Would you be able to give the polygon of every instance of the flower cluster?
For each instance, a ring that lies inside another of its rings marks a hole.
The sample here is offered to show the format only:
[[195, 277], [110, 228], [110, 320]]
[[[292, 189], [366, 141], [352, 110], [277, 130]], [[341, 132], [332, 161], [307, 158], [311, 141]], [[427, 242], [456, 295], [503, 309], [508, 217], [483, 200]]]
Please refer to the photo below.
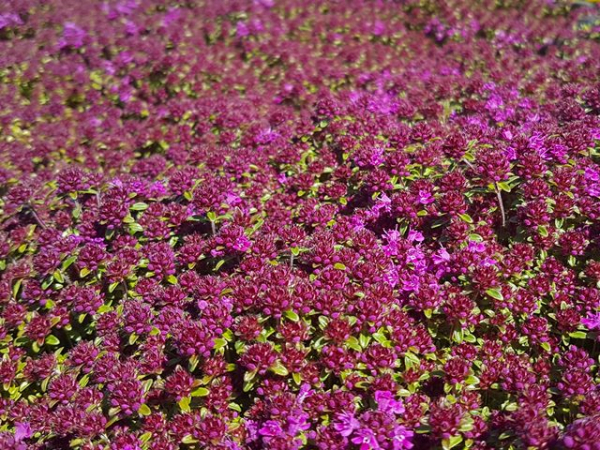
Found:
[[0, 449], [158, 450], [193, 449], [229, 450], [558, 449], [597, 449], [600, 441], [600, 164], [600, 34], [598, 6], [564, 0], [497, 1], [435, 0], [206, 0], [165, 2], [158, 0], [18, 0], [0, 6]]

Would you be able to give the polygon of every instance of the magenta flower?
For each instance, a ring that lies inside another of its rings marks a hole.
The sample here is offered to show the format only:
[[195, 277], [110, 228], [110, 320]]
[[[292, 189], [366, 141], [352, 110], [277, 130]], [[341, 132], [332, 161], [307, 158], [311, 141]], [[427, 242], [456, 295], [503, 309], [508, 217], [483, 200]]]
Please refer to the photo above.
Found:
[[600, 329], [600, 312], [596, 313], [591, 313], [585, 318], [581, 318], [581, 323], [585, 326], [590, 330]]
[[59, 48], [62, 49], [66, 47], [71, 47], [77, 49], [82, 47], [87, 34], [81, 27], [72, 22], [67, 22], [64, 24], [63, 35], [59, 42]]
[[355, 432], [351, 442], [359, 446], [359, 450], [377, 450], [381, 449], [376, 436], [373, 431], [368, 428], [361, 428]]
[[394, 396], [391, 392], [387, 391], [375, 391], [374, 397], [380, 411], [393, 414], [403, 414], [405, 410], [403, 405], [401, 401], [395, 400]]
[[352, 433], [360, 427], [360, 423], [358, 421], [355, 417], [353, 413], [348, 412], [344, 412], [336, 415], [334, 426], [335, 430], [345, 437], [349, 437]]
[[29, 423], [25, 422], [16, 422], [15, 425], [15, 433], [14, 437], [15, 441], [19, 442], [29, 438], [34, 434]]
[[257, 431], [261, 436], [270, 437], [278, 437], [284, 434], [283, 430], [279, 422], [273, 420], [269, 420], [264, 423], [262, 427]]

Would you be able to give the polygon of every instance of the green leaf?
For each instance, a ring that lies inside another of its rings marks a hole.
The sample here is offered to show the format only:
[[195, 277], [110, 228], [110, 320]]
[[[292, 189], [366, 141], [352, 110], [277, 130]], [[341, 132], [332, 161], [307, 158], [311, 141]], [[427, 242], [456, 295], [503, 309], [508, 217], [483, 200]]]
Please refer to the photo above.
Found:
[[77, 259], [77, 257], [76, 255], [72, 255], [64, 260], [61, 266], [61, 270], [63, 271], [70, 267]]
[[219, 338], [218, 338], [214, 340], [214, 349], [218, 351], [219, 350], [222, 348], [226, 347], [228, 343], [225, 339]]
[[297, 322], [301, 319], [300, 318], [297, 313], [291, 310], [289, 310], [284, 313], [285, 317], [293, 321], [293, 322]]
[[351, 336], [347, 339], [346, 343], [350, 348], [356, 351], [361, 352], [362, 348], [359, 341], [356, 337], [352, 336]]
[[192, 435], [187, 435], [183, 437], [184, 438], [180, 441], [184, 444], [194, 444], [199, 442], [195, 439], [194, 439]]
[[144, 416], [149, 416], [151, 413], [151, 411], [148, 405], [146, 404], [142, 404], [139, 409], [138, 412], [139, 415]]
[[442, 440], [442, 447], [444, 450], [448, 450], [455, 447], [461, 443], [462, 441], [462, 436], [458, 435], [457, 436], [453, 436]]
[[465, 331], [464, 334], [464, 340], [467, 342], [471, 343], [475, 343], [476, 342], [476, 338], [474, 335], [467, 331]]
[[329, 321], [327, 317], [325, 316], [319, 316], [318, 320], [319, 326], [321, 329], [325, 329]]
[[497, 185], [501, 190], [507, 192], [511, 192], [511, 186], [506, 182], [498, 182]]
[[64, 283], [64, 279], [60, 270], [56, 270], [53, 275], [54, 279], [59, 283], [63, 284]]
[[472, 375], [468, 377], [467, 377], [464, 383], [470, 386], [479, 384], [480, 380], [476, 377]]
[[543, 237], [547, 237], [549, 233], [548, 232], [547, 228], [544, 226], [540, 225], [539, 227], [538, 225], [538, 230], [539, 234]]
[[232, 410], [240, 413], [242, 412], [241, 407], [239, 404], [232, 402], [233, 403], [229, 403], [228, 408]]
[[459, 214], [458, 216], [464, 221], [470, 224], [474, 223], [473, 222], [473, 220], [469, 215], [465, 213], [466, 214]]
[[290, 373], [289, 372], [285, 366], [279, 361], [278, 361], [269, 369], [273, 372], [281, 376], [286, 376]]
[[463, 342], [463, 338], [464, 338], [462, 329], [457, 329], [453, 331], [452, 335], [452, 339], [454, 342], [459, 344]]
[[486, 294], [493, 298], [501, 301], [505, 299], [504, 298], [499, 288], [493, 288], [486, 290]]
[[292, 375], [292, 377], [294, 381], [297, 385], [300, 385], [302, 381], [302, 377], [300, 373], [296, 372], [295, 371]]
[[138, 339], [138, 335], [136, 333], [132, 333], [129, 337], [128, 341], [129, 345], [133, 345]]
[[131, 210], [138, 211], [143, 211], [147, 209], [149, 205], [143, 202], [137, 202], [130, 207]]
[[90, 272], [91, 271], [87, 268], [84, 268], [80, 270], [79, 277], [81, 278], [85, 278]]
[[52, 335], [48, 335], [45, 340], [46, 344], [50, 345], [55, 346], [60, 344], [60, 341], [56, 336]]
[[344, 264], [340, 263], [335, 263], [334, 266], [335, 269], [342, 270], [346, 270], [346, 266]]
[[113, 282], [115, 283], [111, 283], [108, 288], [109, 293], [113, 293], [115, 289], [116, 289], [119, 284], [119, 282]]
[[143, 232], [143, 228], [140, 224], [136, 223], [130, 223], [129, 226], [129, 230], [131, 234], [134, 234], [139, 232]]
[[407, 368], [418, 367], [420, 366], [420, 360], [417, 355], [416, 355], [411, 352], [407, 352], [405, 355], [405, 364]]
[[583, 331], [577, 331], [569, 333], [569, 336], [576, 339], [586, 339], [587, 335], [587, 333]]
[[208, 396], [210, 392], [207, 388], [201, 387], [200, 387], [191, 392], [191, 396], [194, 397], [201, 397]]
[[169, 275], [166, 280], [167, 280], [167, 282], [174, 285], [177, 284], [178, 280], [177, 279], [174, 275]]
[[362, 334], [359, 337], [359, 341], [362, 348], [366, 348], [369, 344], [370, 340], [370, 337], [366, 335]]
[[190, 397], [185, 397], [181, 399], [178, 404], [182, 412], [188, 412], [190, 411], [190, 407], [191, 399]]

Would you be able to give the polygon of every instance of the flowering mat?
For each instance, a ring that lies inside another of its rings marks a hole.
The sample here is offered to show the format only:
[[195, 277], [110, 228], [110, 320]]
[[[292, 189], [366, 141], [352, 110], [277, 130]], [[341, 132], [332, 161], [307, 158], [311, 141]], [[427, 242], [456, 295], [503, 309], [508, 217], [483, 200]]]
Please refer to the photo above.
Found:
[[461, 1], [151, 0], [18, 0], [0, 4], [0, 450], [351, 449], [600, 449], [600, 34], [598, 5], [544, 0]]

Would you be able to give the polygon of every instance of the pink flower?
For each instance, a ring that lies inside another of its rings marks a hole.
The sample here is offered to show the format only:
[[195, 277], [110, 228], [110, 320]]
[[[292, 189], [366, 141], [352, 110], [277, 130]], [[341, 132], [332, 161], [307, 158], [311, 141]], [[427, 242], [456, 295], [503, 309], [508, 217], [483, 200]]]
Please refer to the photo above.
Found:
[[277, 437], [282, 435], [283, 431], [279, 423], [273, 420], [270, 420], [265, 422], [263, 426], [257, 431], [261, 436], [272, 437]]
[[600, 329], [600, 312], [593, 314], [589, 314], [587, 318], [582, 318], [580, 322], [590, 330]]
[[353, 413], [348, 412], [344, 412], [337, 415], [336, 420], [334, 424], [334, 429], [342, 435], [342, 436], [347, 437], [351, 435], [360, 425], [357, 419], [355, 418]]
[[15, 438], [14, 436], [15, 441], [19, 442], [32, 436], [33, 432], [29, 423], [25, 422], [19, 422], [15, 423]]
[[393, 394], [388, 391], [376, 391], [374, 397], [380, 411], [387, 412], [395, 414], [402, 414], [405, 410], [403, 405], [401, 401], [395, 400]]
[[351, 440], [353, 444], [360, 445], [360, 450], [377, 450], [381, 448], [377, 440], [376, 436], [370, 429], [366, 428], [361, 428], [356, 434], [356, 436]]

